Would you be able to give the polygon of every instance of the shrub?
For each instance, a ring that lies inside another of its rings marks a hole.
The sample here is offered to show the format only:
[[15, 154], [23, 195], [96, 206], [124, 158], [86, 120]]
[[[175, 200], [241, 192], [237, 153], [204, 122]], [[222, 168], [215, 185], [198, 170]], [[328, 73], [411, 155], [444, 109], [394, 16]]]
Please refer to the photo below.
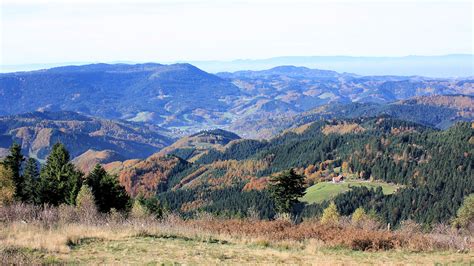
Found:
[[134, 200], [130, 214], [132, 218], [141, 219], [145, 218], [148, 216], [148, 212], [146, 209], [138, 199]]
[[419, 233], [423, 230], [422, 229], [421, 225], [412, 220], [405, 220], [400, 223], [400, 227], [398, 231], [401, 233], [404, 233], [408, 235], [412, 235], [418, 233]]
[[372, 240], [365, 238], [363, 239], [356, 239], [352, 240], [351, 245], [351, 249], [356, 250], [364, 251], [368, 250], [372, 248]]

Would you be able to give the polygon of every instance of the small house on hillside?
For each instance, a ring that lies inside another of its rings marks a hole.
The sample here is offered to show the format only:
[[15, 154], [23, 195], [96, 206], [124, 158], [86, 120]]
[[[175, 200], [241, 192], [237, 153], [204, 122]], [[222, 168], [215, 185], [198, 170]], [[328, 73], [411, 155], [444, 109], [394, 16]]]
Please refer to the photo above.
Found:
[[341, 175], [336, 176], [332, 178], [332, 183], [339, 183], [343, 182], [345, 178], [344, 176], [340, 174]]

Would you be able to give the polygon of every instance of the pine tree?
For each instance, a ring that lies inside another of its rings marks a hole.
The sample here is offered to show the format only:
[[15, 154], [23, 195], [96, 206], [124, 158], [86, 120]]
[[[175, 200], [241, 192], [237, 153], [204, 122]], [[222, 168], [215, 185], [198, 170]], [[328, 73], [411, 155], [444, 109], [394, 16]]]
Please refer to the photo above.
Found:
[[277, 210], [282, 213], [287, 213], [294, 214], [298, 211], [297, 208], [300, 204], [299, 198], [305, 194], [305, 189], [304, 176], [296, 174], [293, 169], [285, 171], [281, 174], [271, 178], [270, 190], [276, 206]]
[[46, 164], [42, 168], [40, 174], [40, 203], [48, 203], [54, 205], [58, 205], [64, 203], [74, 206], [77, 195], [82, 184], [82, 173], [76, 170], [74, 166], [70, 161], [69, 153], [61, 143], [56, 143], [53, 147], [51, 152], [47, 159]]
[[3, 165], [12, 172], [13, 182], [14, 180], [16, 194], [15, 195], [16, 198], [21, 200], [24, 196], [23, 186], [24, 182], [23, 178], [21, 174], [21, 164], [25, 159], [21, 152], [21, 146], [15, 142], [10, 148], [10, 153], [2, 162]]
[[38, 198], [38, 192], [37, 187], [39, 180], [39, 166], [37, 160], [33, 158], [29, 158], [26, 163], [23, 173], [24, 184], [23, 189], [23, 196], [22, 201], [30, 203], [37, 203], [39, 199]]
[[109, 175], [101, 165], [97, 164], [87, 177], [85, 181], [91, 189], [94, 195], [99, 211], [104, 212], [109, 212], [111, 208], [113, 208], [120, 211], [128, 208], [130, 204], [130, 199], [124, 187], [120, 185], [116, 176]]

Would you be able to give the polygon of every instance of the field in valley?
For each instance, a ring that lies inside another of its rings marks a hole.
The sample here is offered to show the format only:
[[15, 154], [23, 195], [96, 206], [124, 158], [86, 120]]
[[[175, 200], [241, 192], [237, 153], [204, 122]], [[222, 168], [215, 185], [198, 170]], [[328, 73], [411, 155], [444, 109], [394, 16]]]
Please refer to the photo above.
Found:
[[332, 199], [339, 194], [349, 191], [350, 187], [363, 186], [376, 189], [378, 186], [382, 187], [384, 194], [391, 194], [395, 192], [399, 187], [399, 186], [392, 184], [381, 182], [372, 182], [360, 180], [349, 180], [351, 179], [340, 182], [342, 183], [323, 182], [318, 183], [308, 188], [307, 188], [305, 196], [301, 200], [310, 204], [315, 203], [320, 203], [325, 200]]

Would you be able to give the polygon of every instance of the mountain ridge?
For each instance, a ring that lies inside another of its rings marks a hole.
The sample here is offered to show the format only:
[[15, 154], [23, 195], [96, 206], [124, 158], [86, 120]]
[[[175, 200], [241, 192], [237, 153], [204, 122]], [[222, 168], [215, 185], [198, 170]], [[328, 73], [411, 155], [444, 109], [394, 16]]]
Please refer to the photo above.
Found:
[[242, 71], [227, 73], [210, 74], [190, 64], [165, 65], [150, 63], [133, 65], [121, 64], [95, 64], [83, 66], [68, 66], [39, 71], [15, 73], [0, 74], [0, 110], [0, 114], [7, 115], [35, 110], [50, 111], [68, 110], [102, 118], [150, 123], [166, 128], [178, 136], [188, 135], [204, 130], [217, 128], [230, 129], [240, 135], [248, 138], [247, 132], [233, 126], [251, 121], [284, 115], [295, 115], [306, 112], [323, 105], [333, 104], [366, 103], [389, 103], [420, 96], [457, 94], [474, 95], [474, 80], [464, 79], [429, 78], [417, 76], [363, 76], [347, 73], [339, 73], [335, 71], [284, 65], [261, 71]]

